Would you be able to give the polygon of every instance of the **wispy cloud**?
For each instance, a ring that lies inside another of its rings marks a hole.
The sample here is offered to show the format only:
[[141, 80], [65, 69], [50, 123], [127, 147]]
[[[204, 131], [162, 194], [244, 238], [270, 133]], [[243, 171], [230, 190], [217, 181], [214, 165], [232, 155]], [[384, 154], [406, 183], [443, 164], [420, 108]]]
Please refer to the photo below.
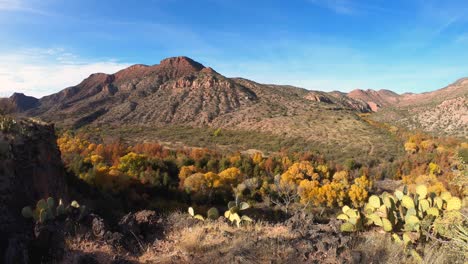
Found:
[[456, 36], [455, 42], [458, 43], [468, 43], [468, 33], [464, 33], [462, 34], [457, 37]]
[[24, 0], [0, 0], [0, 12], [6, 12], [4, 11], [11, 12], [21, 12], [32, 13], [40, 15], [50, 15], [50, 13], [34, 6], [34, 1], [31, 1], [27, 2]]
[[343, 15], [351, 15], [374, 14], [391, 14], [395, 15], [405, 13], [406, 11], [400, 9], [396, 10], [387, 5], [387, 6], [378, 1], [363, 3], [365, 1], [349, 0], [306, 0], [310, 3], [330, 10], [338, 14]]
[[0, 10], [15, 10], [24, 8], [23, 6], [23, 2], [20, 0], [0, 0]]
[[40, 97], [60, 90], [69, 86], [76, 85], [91, 74], [98, 72], [113, 73], [131, 64], [123, 63], [110, 59], [95, 60], [89, 60], [69, 52], [62, 48], [52, 48], [50, 49], [30, 49], [14, 52], [0, 54], [0, 97], [8, 96], [15, 92], [22, 92], [26, 94]]

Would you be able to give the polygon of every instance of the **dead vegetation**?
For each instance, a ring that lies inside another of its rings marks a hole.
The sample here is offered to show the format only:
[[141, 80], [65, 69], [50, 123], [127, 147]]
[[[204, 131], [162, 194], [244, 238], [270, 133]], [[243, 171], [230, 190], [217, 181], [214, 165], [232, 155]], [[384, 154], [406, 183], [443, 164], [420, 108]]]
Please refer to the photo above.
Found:
[[67, 237], [67, 250], [61, 263], [244, 263], [397, 263], [429, 263], [433, 264], [456, 263], [464, 263], [467, 257], [466, 253], [458, 251], [450, 246], [436, 242], [430, 242], [420, 249], [424, 254], [423, 260], [419, 260], [406, 252], [404, 247], [393, 242], [390, 235], [373, 231], [354, 234], [342, 234], [337, 227], [337, 222], [333, 220], [327, 223], [319, 223], [314, 221], [313, 215], [302, 213], [295, 214], [289, 220], [279, 223], [258, 222], [238, 228], [225, 222], [222, 218], [215, 221], [198, 221], [188, 217], [187, 213], [173, 213], [167, 216], [162, 217], [163, 237], [153, 236], [153, 241], [147, 243], [141, 238], [142, 247], [140, 251], [132, 253], [111, 243], [91, 237]]

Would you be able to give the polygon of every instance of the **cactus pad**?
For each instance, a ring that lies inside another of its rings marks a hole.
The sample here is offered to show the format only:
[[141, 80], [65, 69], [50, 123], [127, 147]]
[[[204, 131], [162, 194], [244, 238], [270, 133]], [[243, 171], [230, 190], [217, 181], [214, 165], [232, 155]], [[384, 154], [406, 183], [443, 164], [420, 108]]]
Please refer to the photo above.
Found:
[[219, 212], [217, 208], [214, 207], [210, 208], [207, 212], [207, 218], [214, 220], [215, 220], [219, 218]]
[[432, 208], [428, 208], [426, 211], [427, 215], [431, 215], [437, 217], [439, 216], [439, 209], [435, 207], [430, 207]]
[[372, 195], [369, 199], [369, 204], [374, 208], [379, 208], [381, 205], [380, 198], [378, 196], [374, 195]]
[[54, 198], [50, 197], [47, 199], [47, 204], [49, 209], [51, 209], [55, 207], [55, 202]]
[[394, 193], [397, 199], [400, 200], [401, 200], [404, 195], [403, 192], [399, 191], [400, 190], [396, 190]]
[[188, 208], [188, 212], [193, 218], [195, 214], [194, 212], [194, 209], [191, 207]]
[[403, 207], [407, 208], [410, 209], [408, 208], [412, 208], [416, 207], [414, 205], [413, 198], [412, 200], [409, 196], [405, 195], [404, 195], [401, 200]]
[[419, 208], [422, 212], [426, 212], [430, 207], [429, 201], [425, 199], [421, 200], [419, 202]]
[[251, 207], [250, 206], [248, 203], [244, 202], [243, 202], [241, 203], [240, 204], [240, 210], [245, 210]]
[[337, 216], [337, 219], [342, 220], [348, 221], [349, 220], [349, 216], [345, 214], [341, 214]]
[[40, 212], [41, 209], [45, 209], [43, 210], [47, 209], [48, 206], [46, 201], [43, 199], [41, 199], [37, 202], [36, 206], [37, 210], [38, 208]]
[[22, 213], [23, 217], [28, 218], [33, 218], [33, 214], [32, 210], [28, 205], [26, 208], [25, 206], [22, 210]]
[[355, 231], [355, 226], [352, 224], [348, 222], [345, 223], [344, 223], [340, 226], [340, 230], [343, 232], [351, 232]]
[[382, 221], [381, 217], [380, 217], [376, 214], [371, 214], [366, 217], [371, 220], [374, 224], [378, 226], [383, 226]]
[[451, 197], [447, 202], [447, 210], [449, 211], [453, 211], [460, 210], [461, 208], [461, 200], [457, 197]]
[[406, 225], [407, 224], [411, 226], [414, 226], [418, 224], [419, 224], [420, 221], [419, 221], [418, 217], [417, 217], [413, 215], [410, 215], [406, 217], [405, 218]]
[[346, 213], [348, 209], [349, 211], [350, 207], [346, 205], [342, 207], [342, 211], [345, 215]]
[[391, 232], [393, 228], [392, 224], [388, 219], [384, 218], [382, 218], [382, 222], [384, 230], [384, 231], [389, 232]]
[[450, 192], [444, 191], [446, 192], [442, 192], [440, 196], [441, 199], [445, 201], [448, 201], [451, 197], [452, 199], [452, 194], [451, 196]]
[[427, 194], [427, 187], [424, 185], [418, 185], [416, 188], [416, 192], [419, 196], [419, 199], [425, 199]]

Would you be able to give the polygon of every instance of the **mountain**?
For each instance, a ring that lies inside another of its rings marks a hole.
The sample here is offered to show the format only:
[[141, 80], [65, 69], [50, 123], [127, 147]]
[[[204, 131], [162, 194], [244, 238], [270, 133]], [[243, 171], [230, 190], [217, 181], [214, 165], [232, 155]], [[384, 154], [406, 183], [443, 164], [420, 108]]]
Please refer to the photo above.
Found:
[[358, 156], [364, 158], [377, 156], [375, 152], [390, 148], [388, 159], [397, 151], [397, 143], [392, 136], [361, 119], [358, 114], [374, 112], [370, 117], [376, 120], [436, 133], [466, 137], [468, 125], [466, 103], [468, 80], [463, 79], [443, 89], [423, 94], [397, 94], [388, 90], [355, 90], [349, 93], [312, 91], [287, 85], [268, 85], [241, 78], [229, 78], [187, 57], [166, 58], [156, 65], [134, 65], [113, 74], [97, 73], [91, 75], [80, 83], [54, 94], [38, 99], [19, 94], [0, 100], [11, 112], [56, 123], [61, 128], [103, 128], [99, 133], [132, 141], [150, 141], [155, 140], [204, 146], [214, 141], [209, 131], [220, 128], [236, 132], [224, 141], [217, 141], [218, 145], [241, 145], [245, 142], [252, 143], [241, 148], [262, 148], [277, 150], [283, 147], [296, 146], [302, 148], [326, 151], [328, 155], [336, 155], [337, 151], [344, 153], [341, 158]]
[[377, 112], [380, 108], [397, 107], [406, 107], [417, 106], [436, 103], [436, 102], [440, 103], [451, 99], [467, 97], [468, 95], [468, 78], [463, 78], [444, 88], [433, 91], [418, 94], [412, 93], [405, 93], [400, 95], [394, 92], [387, 90], [380, 90], [376, 91], [371, 89], [365, 90], [357, 89], [352, 91], [347, 94], [348, 97], [366, 102], [372, 109], [372, 111]]
[[21, 93], [14, 93], [11, 97], [7, 98], [0, 98], [0, 109], [1, 109], [5, 112], [23, 112], [30, 109], [34, 108], [38, 106], [39, 100], [36, 98], [29, 96], [27, 96]]
[[408, 93], [403, 94], [396, 97], [393, 95], [389, 96], [380, 96], [385, 100], [386, 104], [372, 117], [378, 121], [391, 123], [411, 129], [415, 129], [424, 131], [438, 135], [454, 136], [464, 138], [468, 138], [468, 78], [463, 78], [444, 88], [435, 91], [418, 94]]
[[[339, 155], [342, 160], [353, 156], [366, 157], [376, 156], [376, 152], [381, 150], [383, 145], [393, 150], [381, 156], [389, 159], [397, 145], [393, 138], [384, 131], [376, 129], [358, 116], [358, 113], [371, 111], [365, 102], [348, 97], [344, 94], [337, 92], [327, 93], [308, 90], [291, 86], [267, 85], [240, 78], [227, 78], [214, 70], [186, 57], [167, 58], [155, 65], [135, 65], [113, 74], [96, 73], [91, 75], [79, 84], [65, 89], [57, 93], [39, 99], [36, 105], [20, 114], [56, 123], [58, 127], [73, 128], [107, 127], [100, 132], [134, 141], [154, 140], [181, 141], [189, 144], [202, 145], [213, 141], [212, 137], [199, 138], [201, 134], [207, 135], [205, 131], [221, 128], [236, 134], [218, 144], [238, 145], [250, 139], [251, 145], [243, 146], [277, 150], [283, 147], [299, 146], [306, 149], [319, 149], [326, 150], [328, 155], [338, 155], [339, 152], [349, 154]], [[193, 127], [199, 130], [180, 139], [174, 136], [189, 133]], [[161, 134], [167, 130], [163, 138]]]

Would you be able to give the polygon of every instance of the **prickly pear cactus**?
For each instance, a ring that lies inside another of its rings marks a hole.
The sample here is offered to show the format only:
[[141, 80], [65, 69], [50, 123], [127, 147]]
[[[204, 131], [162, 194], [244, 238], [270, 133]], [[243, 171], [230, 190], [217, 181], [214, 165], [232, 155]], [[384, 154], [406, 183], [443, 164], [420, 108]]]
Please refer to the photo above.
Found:
[[[413, 242], [424, 235], [423, 231], [427, 233], [434, 228], [434, 222], [438, 222], [439, 219], [449, 212], [459, 211], [462, 207], [462, 202], [460, 198], [452, 196], [449, 192], [443, 192], [439, 197], [434, 193], [428, 193], [428, 188], [424, 185], [417, 185], [415, 193], [410, 193], [406, 186], [401, 190], [396, 190], [393, 195], [386, 192], [379, 196], [375, 195], [370, 196], [363, 209], [363, 215], [357, 209], [352, 209], [345, 205], [342, 210], [344, 212], [336, 217], [344, 222], [341, 227], [342, 232], [351, 232], [360, 230], [364, 226], [370, 226], [374, 225], [380, 227], [387, 232], [395, 232], [394, 238], [398, 237], [398, 241], [402, 241], [406, 244]], [[403, 233], [403, 239], [399, 238], [398, 233]]]
[[[46, 199], [41, 199], [37, 202], [35, 210], [28, 206], [23, 208], [21, 212], [24, 218], [31, 218], [35, 221], [40, 223], [44, 223], [50, 220], [54, 220], [58, 216], [67, 215], [67, 207], [63, 203], [63, 202], [60, 198], [59, 203], [57, 206], [54, 198], [50, 197]], [[80, 210], [79, 221], [86, 215], [87, 211], [86, 206], [81, 206], [74, 200], [70, 206], [76, 208]]]
[[232, 223], [237, 225], [237, 227], [240, 227], [241, 223], [246, 222], [252, 222], [253, 220], [249, 217], [245, 215], [240, 216], [240, 212], [246, 210], [250, 208], [250, 206], [248, 203], [244, 202], [239, 203], [236, 197], [236, 201], [232, 201], [228, 203], [228, 210], [224, 212], [224, 217], [230, 221]]

